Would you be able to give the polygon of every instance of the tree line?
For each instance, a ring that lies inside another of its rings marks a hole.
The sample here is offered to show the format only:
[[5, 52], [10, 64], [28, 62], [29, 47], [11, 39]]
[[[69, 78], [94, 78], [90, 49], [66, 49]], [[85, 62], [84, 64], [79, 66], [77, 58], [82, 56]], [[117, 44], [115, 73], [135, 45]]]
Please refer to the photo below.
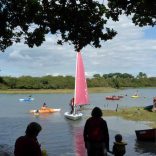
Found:
[[[53, 76], [49, 75], [47, 76], [39, 77], [25, 76], [17, 77], [5, 76], [1, 76], [0, 79], [0, 89], [73, 89], [75, 85], [75, 78], [72, 76]], [[136, 76], [126, 73], [112, 73], [100, 75], [101, 74], [94, 74], [92, 78], [87, 78], [87, 84], [89, 88], [96, 87], [110, 87], [114, 88], [133, 87], [156, 87], [156, 77], [147, 77], [147, 75], [145, 73], [139, 72], [140, 73]]]

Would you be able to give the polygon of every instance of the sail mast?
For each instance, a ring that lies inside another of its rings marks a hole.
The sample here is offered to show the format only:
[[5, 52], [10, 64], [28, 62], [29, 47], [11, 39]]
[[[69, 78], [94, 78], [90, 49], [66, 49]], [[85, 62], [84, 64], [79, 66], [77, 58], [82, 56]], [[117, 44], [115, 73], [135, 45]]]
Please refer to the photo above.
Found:
[[76, 90], [77, 86], [76, 88], [77, 84], [77, 80], [76, 80], [78, 69], [78, 51], [76, 54], [76, 64], [75, 77], [75, 84], [74, 97], [74, 114], [75, 112], [76, 100], [77, 94]]

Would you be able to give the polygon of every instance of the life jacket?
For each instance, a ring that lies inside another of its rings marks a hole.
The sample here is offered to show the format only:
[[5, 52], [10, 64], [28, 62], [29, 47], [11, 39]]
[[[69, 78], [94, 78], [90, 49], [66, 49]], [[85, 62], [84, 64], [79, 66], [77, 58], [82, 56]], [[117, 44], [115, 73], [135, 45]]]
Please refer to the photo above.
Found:
[[125, 154], [126, 152], [125, 145], [126, 147], [127, 143], [121, 142], [114, 142], [114, 145], [113, 152], [116, 156], [117, 155], [121, 156]]

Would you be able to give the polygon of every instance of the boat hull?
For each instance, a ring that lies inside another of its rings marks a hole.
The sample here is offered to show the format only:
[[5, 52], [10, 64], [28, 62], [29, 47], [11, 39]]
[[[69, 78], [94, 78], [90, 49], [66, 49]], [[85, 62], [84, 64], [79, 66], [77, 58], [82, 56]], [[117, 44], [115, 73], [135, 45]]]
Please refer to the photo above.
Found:
[[152, 128], [154, 129], [150, 129], [138, 130], [135, 131], [137, 139], [137, 140], [142, 141], [156, 141], [156, 128]]
[[107, 95], [106, 100], [120, 100], [120, 97], [118, 96], [108, 96]]
[[136, 95], [132, 95], [134, 96], [131, 96], [131, 98], [138, 98], [140, 97]]
[[82, 113], [70, 114], [69, 112], [65, 112], [64, 115], [67, 119], [73, 120], [77, 120], [82, 118], [83, 114]]
[[144, 107], [144, 110], [151, 111], [152, 111], [153, 107], [153, 105], [149, 105], [149, 106]]
[[[46, 109], [42, 109], [44, 110], [40, 109], [38, 111], [40, 113], [49, 113], [58, 112], [62, 109], [57, 109], [50, 108]], [[30, 110], [30, 113], [36, 113], [37, 111], [38, 110], [33, 109], [35, 110]]]

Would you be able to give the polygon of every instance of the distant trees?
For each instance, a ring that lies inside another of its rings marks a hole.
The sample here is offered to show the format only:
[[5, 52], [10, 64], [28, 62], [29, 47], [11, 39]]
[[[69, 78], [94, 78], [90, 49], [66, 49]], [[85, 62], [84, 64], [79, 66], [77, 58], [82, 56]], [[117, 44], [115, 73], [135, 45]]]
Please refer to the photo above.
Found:
[[140, 71], [136, 78], [140, 79], [141, 78], [147, 78], [147, 75], [145, 73], [141, 72]]
[[104, 74], [103, 77], [106, 78], [134, 78], [134, 76], [130, 74], [126, 73], [121, 74], [123, 73], [111, 73], [109, 74]]
[[[4, 77], [0, 77], [0, 89], [74, 89], [75, 83], [75, 78], [72, 76], [53, 76], [49, 75], [47, 76], [39, 77], [23, 76], [16, 78], [18, 77], [10, 77], [8, 76]], [[136, 77], [133, 76], [133, 75], [126, 73], [114, 73], [99, 75], [101, 74], [94, 74], [92, 78], [87, 78], [87, 81], [88, 87], [111, 87], [115, 88], [130, 87], [156, 87], [156, 77], [150, 77], [148, 78], [146, 74], [141, 72], [140, 71]]]

